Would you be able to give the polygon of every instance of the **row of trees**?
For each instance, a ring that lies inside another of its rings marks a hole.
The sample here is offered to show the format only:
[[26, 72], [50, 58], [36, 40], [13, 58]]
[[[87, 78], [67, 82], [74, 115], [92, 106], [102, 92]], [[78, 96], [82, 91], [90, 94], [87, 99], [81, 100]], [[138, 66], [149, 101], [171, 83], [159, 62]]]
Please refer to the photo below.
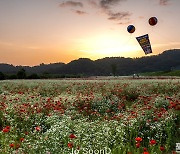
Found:
[[23, 69], [21, 69], [15, 74], [7, 74], [0, 72], [0, 80], [13, 79], [47, 79], [62, 78], [80, 78], [85, 76], [81, 74], [74, 75], [72, 74], [52, 74], [45, 72], [41, 74], [34, 73], [30, 74], [27, 73], [25, 69], [21, 68]]
[[40, 77], [36, 74], [27, 75], [25, 69], [21, 68], [23, 69], [21, 69], [15, 74], [5, 74], [1, 72], [0, 73], [0, 80], [9, 79], [23, 79], [30, 78], [28, 79], [32, 78], [33, 79], [38, 78]]

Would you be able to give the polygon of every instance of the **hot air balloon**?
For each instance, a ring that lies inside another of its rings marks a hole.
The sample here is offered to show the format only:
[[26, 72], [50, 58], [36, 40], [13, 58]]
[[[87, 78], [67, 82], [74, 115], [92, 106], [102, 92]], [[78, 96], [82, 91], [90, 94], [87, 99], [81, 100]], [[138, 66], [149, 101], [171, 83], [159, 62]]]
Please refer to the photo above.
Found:
[[127, 30], [129, 33], [133, 33], [135, 31], [135, 27], [133, 25], [129, 25], [127, 28]]
[[[147, 34], [137, 37], [136, 38], [141, 47], [146, 55], [152, 53], [151, 43], [150, 42], [149, 36], [150, 35]], [[151, 17], [149, 20], [149, 24], [152, 26], [156, 25], [158, 21], [156, 17]], [[135, 31], [135, 27], [133, 25], [129, 25], [127, 28], [127, 31], [130, 33], [134, 33]]]
[[149, 20], [149, 24], [152, 26], [156, 25], [158, 21], [156, 17], [151, 17]]

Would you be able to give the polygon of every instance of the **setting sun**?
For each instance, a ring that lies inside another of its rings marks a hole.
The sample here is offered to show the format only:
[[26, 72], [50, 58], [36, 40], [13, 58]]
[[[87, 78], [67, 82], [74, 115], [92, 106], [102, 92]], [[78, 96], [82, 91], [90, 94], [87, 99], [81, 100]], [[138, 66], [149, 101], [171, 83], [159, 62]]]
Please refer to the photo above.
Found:
[[[122, 37], [117, 34], [115, 35], [109, 35], [104, 34], [104, 35], [95, 36], [94, 38], [89, 38], [82, 40], [81, 41], [82, 46], [78, 47], [80, 48], [79, 51], [83, 53], [81, 54], [87, 55], [85, 56], [89, 55], [89, 57], [93, 59], [107, 57], [118, 57], [122, 56], [122, 55], [127, 57], [132, 55], [133, 52], [137, 54], [136, 51], [138, 51], [140, 49], [137, 43], [133, 37], [128, 35]], [[122, 38], [124, 37], [124, 39]]]

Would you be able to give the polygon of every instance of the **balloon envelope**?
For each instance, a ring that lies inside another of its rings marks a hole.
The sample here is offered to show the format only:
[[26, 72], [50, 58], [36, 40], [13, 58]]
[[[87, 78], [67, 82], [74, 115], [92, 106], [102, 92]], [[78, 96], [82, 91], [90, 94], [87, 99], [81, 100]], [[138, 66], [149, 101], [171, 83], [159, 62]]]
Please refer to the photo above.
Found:
[[149, 24], [152, 26], [156, 25], [158, 21], [156, 17], [151, 17], [149, 20]]
[[135, 31], [135, 27], [133, 25], [129, 25], [127, 28], [127, 30], [129, 33], [133, 33]]

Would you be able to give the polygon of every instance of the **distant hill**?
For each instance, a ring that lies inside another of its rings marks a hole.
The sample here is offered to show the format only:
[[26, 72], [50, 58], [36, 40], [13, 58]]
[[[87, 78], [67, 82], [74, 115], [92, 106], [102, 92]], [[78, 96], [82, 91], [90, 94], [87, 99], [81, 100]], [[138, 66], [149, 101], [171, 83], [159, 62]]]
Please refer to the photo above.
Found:
[[66, 64], [62, 63], [58, 63], [44, 64], [43, 64], [42, 62], [42, 64], [35, 66], [32, 67], [28, 66], [15, 66], [7, 64], [0, 64], [0, 72], [7, 73], [17, 73], [19, 69], [20, 70], [22, 68], [23, 68], [29, 73], [37, 73], [39, 74], [44, 73], [48, 73], [55, 69], [55, 70], [64, 65]]
[[180, 70], [180, 49], [174, 49], [172, 50], [168, 50], [158, 55], [145, 57], [137, 58], [112, 57], [108, 57], [101, 59], [96, 60], [94, 61], [87, 58], [81, 58], [77, 60], [74, 60], [67, 64], [62, 63], [40, 64], [41, 65], [31, 67], [27, 66], [15, 66], [8, 64], [0, 64], [0, 72], [7, 73], [12, 73], [10, 74], [17, 73], [21, 68], [25, 69], [27, 73], [35, 73], [40, 74], [44, 73], [57, 74], [73, 74], [75, 75], [80, 74], [89, 76], [92, 75], [109, 75], [113, 74], [118, 75], [129, 75], [134, 73], [153, 72], [157, 71], [161, 71]]

